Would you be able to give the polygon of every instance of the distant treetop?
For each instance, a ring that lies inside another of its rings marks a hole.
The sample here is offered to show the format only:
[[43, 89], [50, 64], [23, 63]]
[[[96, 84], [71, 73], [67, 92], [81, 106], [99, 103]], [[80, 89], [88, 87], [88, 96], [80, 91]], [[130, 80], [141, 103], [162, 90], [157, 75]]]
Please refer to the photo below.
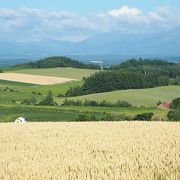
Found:
[[16, 65], [13, 67], [20, 68], [48, 68], [65, 67], [80, 68], [83, 69], [100, 69], [100, 66], [95, 64], [88, 64], [75, 60], [71, 60], [73, 59], [62, 56], [56, 56], [52, 57], [49, 57], [38, 61], [25, 63]]
[[153, 67], [154, 66], [170, 66], [175, 65], [175, 63], [169, 62], [165, 60], [153, 59], [154, 60], [150, 59], [145, 59], [139, 58], [141, 59], [131, 59], [121, 63], [121, 64], [111, 66], [110, 69], [115, 69], [130, 68], [135, 68], [145, 66], [143, 67], [149, 66]]

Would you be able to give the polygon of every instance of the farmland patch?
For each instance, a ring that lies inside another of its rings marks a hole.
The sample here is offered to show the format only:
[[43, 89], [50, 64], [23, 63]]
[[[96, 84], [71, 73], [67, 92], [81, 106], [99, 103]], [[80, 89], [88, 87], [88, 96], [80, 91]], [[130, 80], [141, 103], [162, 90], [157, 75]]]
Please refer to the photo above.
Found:
[[19, 82], [35, 84], [42, 85], [44, 85], [59, 84], [72, 81], [77, 80], [75, 79], [65, 78], [59, 77], [45, 76], [37, 75], [33, 75], [17, 73], [1, 73], [0, 75], [0, 79], [3, 80]]

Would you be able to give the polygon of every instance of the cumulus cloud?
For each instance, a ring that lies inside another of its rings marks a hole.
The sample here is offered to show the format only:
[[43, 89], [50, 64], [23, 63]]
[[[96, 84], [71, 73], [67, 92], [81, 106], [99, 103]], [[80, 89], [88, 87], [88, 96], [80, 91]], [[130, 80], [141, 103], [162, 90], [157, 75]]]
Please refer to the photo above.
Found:
[[118, 17], [119, 16], [127, 15], [130, 16], [128, 15], [132, 16], [136, 16], [140, 14], [141, 14], [141, 10], [136, 8], [131, 8], [127, 6], [124, 6], [121, 8], [109, 11], [108, 14], [112, 16]]
[[79, 15], [78, 13], [63, 11], [49, 11], [41, 9], [29, 8], [25, 7], [17, 9], [0, 8], [0, 39], [3, 40], [11, 39], [26, 40], [35, 40], [47, 38], [69, 40], [75, 41], [79, 41], [86, 38], [91, 36], [96, 33], [104, 32], [123, 31], [132, 31], [134, 32], [139, 31], [143, 31], [160, 30], [165, 28], [172, 29], [180, 26], [180, 9], [173, 9], [165, 7], [158, 8], [152, 11], [144, 13], [140, 9], [126, 6], [120, 8], [97, 14], [84, 15]]

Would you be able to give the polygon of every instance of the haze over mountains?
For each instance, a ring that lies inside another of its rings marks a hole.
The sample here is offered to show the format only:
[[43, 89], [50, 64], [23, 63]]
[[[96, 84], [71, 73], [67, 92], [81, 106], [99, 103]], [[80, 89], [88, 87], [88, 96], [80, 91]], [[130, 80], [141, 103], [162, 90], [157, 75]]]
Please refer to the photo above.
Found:
[[21, 60], [28, 59], [28, 60], [41, 58], [49, 56], [65, 55], [82, 60], [110, 60], [115, 61], [135, 57], [164, 58], [168, 58], [171, 60], [176, 60], [176, 57], [180, 57], [180, 32], [178, 35], [177, 30], [166, 31], [157, 33], [158, 32], [140, 33], [123, 33], [121, 32], [101, 33], [81, 42], [75, 42], [61, 41], [49, 39], [45, 39], [40, 41], [24, 42], [0, 42], [0, 60], [13, 59], [17, 59]]

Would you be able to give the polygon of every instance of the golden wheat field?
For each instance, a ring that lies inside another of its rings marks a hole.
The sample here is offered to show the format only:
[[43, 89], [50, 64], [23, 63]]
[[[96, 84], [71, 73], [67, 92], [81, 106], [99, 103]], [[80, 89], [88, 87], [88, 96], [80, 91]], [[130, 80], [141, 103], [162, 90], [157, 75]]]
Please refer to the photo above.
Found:
[[123, 180], [163, 180], [165, 179], [176, 180], [180, 179], [180, 123], [156, 122], [89, 122], [85, 123], [38, 123], [16, 124], [12, 123], [6, 124], [0, 124], [0, 180], [23, 180], [60, 179], [64, 180], [85, 179], [91, 179], [114, 180], [118, 179]]
[[44, 85], [59, 84], [72, 81], [76, 81], [76, 79], [65, 78], [61, 77], [44, 76], [38, 75], [21, 74], [19, 73], [1, 73], [0, 75], [0, 79], [3, 80], [13, 81], [17, 82], [30, 83], [40, 85]]

